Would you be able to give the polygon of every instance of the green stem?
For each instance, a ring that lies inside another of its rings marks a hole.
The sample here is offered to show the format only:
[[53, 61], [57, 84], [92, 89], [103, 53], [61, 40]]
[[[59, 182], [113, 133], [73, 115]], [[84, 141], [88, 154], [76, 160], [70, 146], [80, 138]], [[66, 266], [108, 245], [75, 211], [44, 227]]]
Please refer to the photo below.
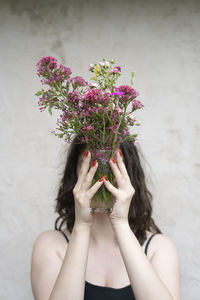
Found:
[[103, 115], [103, 146], [105, 143], [105, 120]]
[[131, 115], [129, 114], [133, 113], [134, 110], [132, 110], [128, 113], [126, 113], [126, 116]]
[[124, 113], [123, 113], [119, 123], [117, 127], [117, 128], [113, 141], [112, 148], [113, 148], [116, 141], [117, 134], [120, 126], [122, 122], [122, 120], [123, 120], [126, 113], [127, 105], [125, 105]]

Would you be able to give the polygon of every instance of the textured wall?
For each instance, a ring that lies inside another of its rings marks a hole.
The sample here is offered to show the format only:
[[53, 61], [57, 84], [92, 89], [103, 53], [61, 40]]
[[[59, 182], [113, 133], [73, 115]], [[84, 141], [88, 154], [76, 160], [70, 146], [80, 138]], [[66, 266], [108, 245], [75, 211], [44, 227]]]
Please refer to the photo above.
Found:
[[153, 182], [154, 204], [154, 217], [157, 224], [166, 235], [173, 239], [180, 254], [182, 271], [182, 300], [199, 300], [197, 293], [200, 289], [200, 267], [199, 215], [200, 211], [199, 196], [200, 167], [199, 156], [200, 145], [199, 140], [200, 125], [199, 121], [200, 47], [200, 1], [194, 1], [93, 1], [20, 1], [0, 0], [0, 48], [1, 150], [0, 160], [1, 166], [0, 189], [1, 249], [0, 299], [19, 300], [33, 299], [30, 282], [30, 261], [33, 242], [40, 232], [54, 228], [54, 221], [57, 216], [54, 211], [56, 191], [63, 165], [66, 148], [64, 142], [49, 133], [55, 129], [57, 117], [40, 112], [34, 94], [41, 86], [35, 70], [35, 64], [43, 56], [50, 55], [55, 57], [72, 69], [74, 76], [80, 74], [88, 80], [91, 76], [87, 69], [89, 64], [98, 61], [103, 57], [115, 59], [122, 68], [122, 75], [117, 84], [130, 83], [130, 71], [136, 71], [135, 87], [140, 93], [140, 99], [145, 105], [145, 109], [136, 113], [141, 126], [136, 128], [139, 135], [139, 140], [147, 161], [147, 174], [150, 174]]

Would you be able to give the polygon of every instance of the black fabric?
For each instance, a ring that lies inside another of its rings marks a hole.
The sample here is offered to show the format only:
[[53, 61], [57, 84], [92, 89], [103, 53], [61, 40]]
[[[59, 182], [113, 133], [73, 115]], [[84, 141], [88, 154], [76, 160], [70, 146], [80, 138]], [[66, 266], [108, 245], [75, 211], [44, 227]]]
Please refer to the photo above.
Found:
[[159, 233], [155, 233], [153, 234], [152, 234], [150, 238], [148, 240], [145, 247], [145, 254], [147, 254], [147, 252], [148, 246], [150, 242], [154, 235], [158, 234]]
[[135, 300], [131, 285], [126, 286], [122, 288], [117, 288], [119, 289], [108, 287], [100, 286], [92, 284], [86, 281], [85, 284], [85, 291], [84, 300], [129, 300]]
[[[126, 286], [121, 288], [117, 288], [107, 287], [96, 285], [89, 282], [85, 281], [85, 289], [84, 300], [131, 300], [135, 300], [135, 296], [134, 296], [132, 288], [130, 283], [128, 286]], [[147, 250], [150, 242], [154, 235], [158, 234], [157, 233], [153, 233], [150, 237], [147, 242], [145, 248], [145, 253], [147, 256]], [[63, 234], [69, 244], [69, 240], [68, 238], [64, 232], [60, 230], [61, 233]]]
[[61, 233], [63, 234], [67, 241], [67, 243], [69, 243], [69, 239], [68, 238], [64, 232], [60, 230]]

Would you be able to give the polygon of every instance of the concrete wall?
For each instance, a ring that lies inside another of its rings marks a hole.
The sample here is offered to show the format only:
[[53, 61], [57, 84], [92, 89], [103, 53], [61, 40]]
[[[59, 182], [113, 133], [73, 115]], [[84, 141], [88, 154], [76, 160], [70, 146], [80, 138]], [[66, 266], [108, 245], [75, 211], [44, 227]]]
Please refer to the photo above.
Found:
[[36, 73], [35, 63], [42, 57], [49, 55], [56, 57], [61, 62], [72, 69], [74, 75], [81, 75], [89, 80], [91, 73], [87, 70], [90, 63], [96, 62], [104, 58], [114, 58], [121, 67], [123, 74], [117, 84], [130, 84], [130, 71], [136, 71], [135, 87], [140, 93], [140, 99], [146, 107], [136, 115], [142, 126], [135, 128], [139, 134], [139, 141], [148, 163], [146, 173], [150, 174], [153, 182], [154, 204], [154, 218], [160, 229], [175, 242], [181, 259], [182, 275], [182, 300], [199, 300], [197, 293], [200, 289], [200, 268], [199, 255], [200, 251], [199, 228], [200, 199], [199, 195], [200, 167], [199, 155], [200, 147], [199, 140], [200, 124], [199, 120], [200, 48], [200, 1], [124, 1], [38, 1], [30, 0], [22, 1], [0, 0], [0, 51], [1, 147], [0, 162], [1, 166], [0, 189], [1, 248], [0, 299], [19, 300], [33, 299], [30, 282], [30, 261], [33, 242], [41, 232], [54, 228], [54, 222], [57, 216], [54, 212], [55, 198], [66, 151], [65, 144], [50, 133], [55, 127], [57, 117], [40, 112], [37, 103], [37, 97], [33, 95], [41, 86]]

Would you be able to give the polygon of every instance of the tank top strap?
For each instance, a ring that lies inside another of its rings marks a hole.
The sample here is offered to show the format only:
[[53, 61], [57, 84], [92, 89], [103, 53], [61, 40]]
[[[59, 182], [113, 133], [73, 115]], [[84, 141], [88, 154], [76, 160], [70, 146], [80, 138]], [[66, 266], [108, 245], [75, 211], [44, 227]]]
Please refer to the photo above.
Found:
[[65, 238], [67, 242], [68, 244], [69, 242], [69, 240], [67, 236], [62, 230], [57, 230], [60, 231], [62, 233]]
[[158, 234], [159, 233], [156, 233], [152, 234], [148, 240], [146, 245], [145, 248], [145, 253], [147, 256], [147, 250], [150, 242], [154, 235]]

